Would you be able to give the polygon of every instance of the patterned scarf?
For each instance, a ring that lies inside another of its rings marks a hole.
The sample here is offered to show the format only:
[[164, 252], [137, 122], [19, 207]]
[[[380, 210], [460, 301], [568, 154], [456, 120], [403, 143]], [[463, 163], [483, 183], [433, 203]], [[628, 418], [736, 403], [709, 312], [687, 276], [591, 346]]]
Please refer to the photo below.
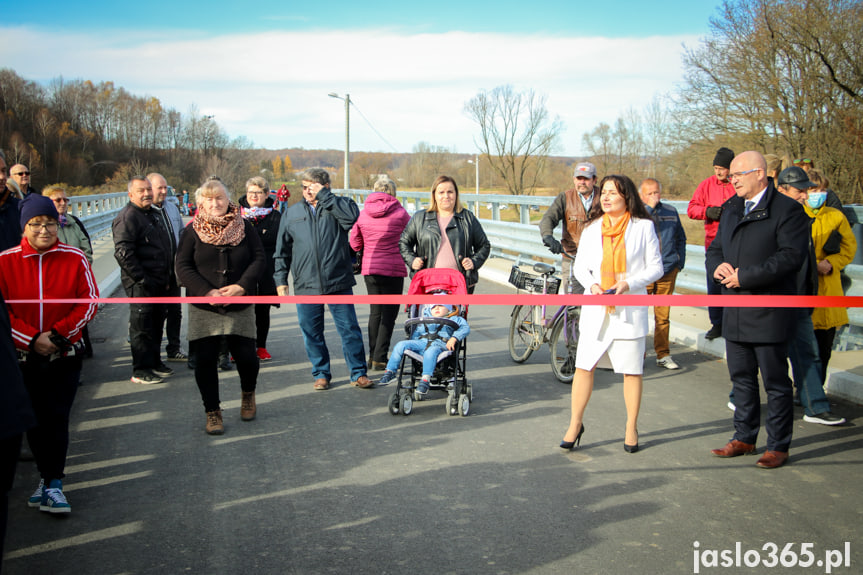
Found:
[[256, 225], [265, 218], [273, 211], [273, 207], [251, 207], [247, 208], [241, 206], [241, 214], [243, 218], [249, 220], [254, 225]]
[[198, 210], [192, 224], [202, 242], [213, 245], [225, 245], [236, 246], [245, 238], [244, 220], [240, 216], [239, 206], [230, 201], [227, 213], [223, 216], [211, 216], [204, 214], [202, 210]]
[[[603, 255], [601, 265], [601, 287], [604, 291], [610, 288], [621, 278], [625, 277], [626, 271], [626, 251], [624, 237], [625, 232], [630, 221], [630, 214], [628, 210], [616, 224], [612, 224], [611, 219], [607, 213], [602, 216], [601, 229]], [[615, 310], [615, 306], [606, 306], [606, 312], [612, 314]]]

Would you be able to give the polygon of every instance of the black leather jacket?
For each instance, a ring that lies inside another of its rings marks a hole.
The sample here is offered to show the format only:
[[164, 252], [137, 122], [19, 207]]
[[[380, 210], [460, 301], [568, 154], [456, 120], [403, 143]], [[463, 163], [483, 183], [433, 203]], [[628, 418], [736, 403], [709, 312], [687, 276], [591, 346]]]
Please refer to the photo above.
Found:
[[113, 221], [112, 228], [115, 250], [115, 257], [121, 269], [121, 279], [123, 287], [128, 291], [134, 285], [141, 282], [148, 291], [162, 291], [174, 281], [174, 267], [171, 232], [166, 229], [163, 219], [153, 210], [145, 210], [130, 202], [119, 212]]
[[[454, 214], [446, 230], [447, 236], [452, 246], [459, 270], [465, 277], [467, 286], [475, 285], [478, 280], [478, 270], [490, 255], [490, 244], [478, 220], [471, 211], [465, 209]], [[419, 257], [425, 260], [425, 268], [433, 268], [440, 247], [441, 231], [437, 221], [438, 213], [422, 210], [415, 213], [407, 225], [400, 238], [399, 247], [402, 257], [411, 271], [411, 278], [415, 272], [411, 266], [414, 258]], [[475, 266], [472, 270], [462, 269], [461, 260], [465, 257], [470, 258]]]

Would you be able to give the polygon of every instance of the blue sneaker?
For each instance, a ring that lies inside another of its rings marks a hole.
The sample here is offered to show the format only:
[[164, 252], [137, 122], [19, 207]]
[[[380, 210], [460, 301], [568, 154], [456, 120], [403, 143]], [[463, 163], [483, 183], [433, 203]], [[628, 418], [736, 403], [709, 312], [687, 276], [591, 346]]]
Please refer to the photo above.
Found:
[[62, 491], [62, 482], [58, 479], [54, 479], [44, 488], [41, 502], [39, 510], [55, 514], [71, 512], [71, 507], [67, 501]]
[[385, 385], [392, 381], [396, 376], [395, 372], [389, 370], [385, 370], [384, 374], [380, 378], [378, 382], [379, 385]]
[[42, 500], [44, 489], [44, 479], [40, 479], [38, 487], [28, 499], [28, 507], [35, 508], [40, 507]]
[[428, 393], [430, 389], [430, 381], [425, 376], [420, 382], [417, 387], [417, 393], [424, 395]]

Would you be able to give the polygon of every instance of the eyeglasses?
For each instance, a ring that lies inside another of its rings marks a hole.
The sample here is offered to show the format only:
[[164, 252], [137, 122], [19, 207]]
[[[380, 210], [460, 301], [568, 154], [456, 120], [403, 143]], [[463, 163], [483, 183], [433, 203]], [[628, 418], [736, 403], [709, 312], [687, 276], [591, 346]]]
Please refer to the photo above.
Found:
[[729, 174], [729, 179], [738, 179], [742, 177], [743, 176], [761, 169], [762, 168], [755, 168], [746, 171], [738, 172]]
[[19, 172], [11, 175], [18, 176], [28, 176], [32, 173], [28, 171], [23, 171], [25, 172]]
[[31, 223], [33, 222], [27, 224], [31, 231], [35, 232], [39, 232], [43, 229], [47, 231], [52, 233], [58, 230], [58, 222], [42, 223]]
[[257, 191], [249, 190], [248, 192], [247, 190], [247, 195], [263, 195], [267, 193], [263, 191]]
[[792, 161], [795, 164], [802, 164], [800, 163], [807, 164], [811, 164], [813, 160], [809, 159], [796, 159]]

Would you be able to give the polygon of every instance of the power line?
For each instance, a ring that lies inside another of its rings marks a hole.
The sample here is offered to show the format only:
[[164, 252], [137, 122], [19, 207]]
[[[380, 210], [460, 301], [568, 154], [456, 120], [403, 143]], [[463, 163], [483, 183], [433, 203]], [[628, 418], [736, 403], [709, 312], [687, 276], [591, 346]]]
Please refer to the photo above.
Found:
[[358, 107], [352, 99], [350, 102], [356, 110], [374, 132], [376, 134], [392, 149], [394, 153], [399, 153], [397, 149], [374, 127], [368, 119]]

